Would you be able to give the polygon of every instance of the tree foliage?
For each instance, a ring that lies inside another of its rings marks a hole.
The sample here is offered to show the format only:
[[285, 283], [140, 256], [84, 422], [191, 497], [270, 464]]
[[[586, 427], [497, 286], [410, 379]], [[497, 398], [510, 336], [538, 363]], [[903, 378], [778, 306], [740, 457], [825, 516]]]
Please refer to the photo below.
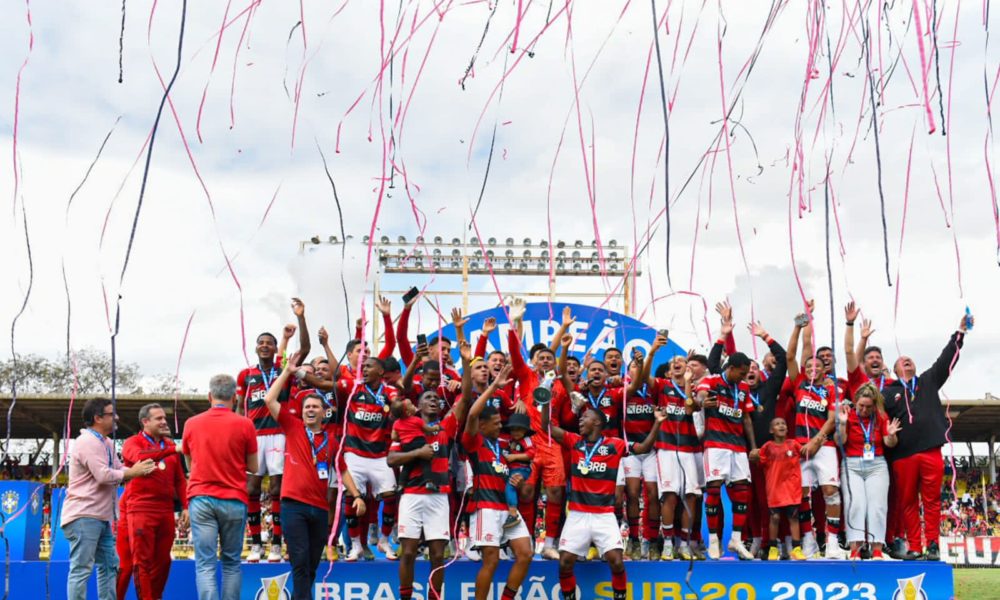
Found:
[[[15, 375], [18, 394], [69, 394], [74, 388], [74, 380], [78, 394], [111, 394], [111, 363], [110, 354], [89, 347], [74, 353], [72, 362], [64, 356], [57, 359], [51, 359], [33, 354], [17, 355], [15, 374], [15, 360], [10, 358], [0, 363], [0, 393], [11, 393]], [[189, 392], [181, 381], [175, 386], [174, 376], [165, 374], [144, 376], [136, 363], [116, 361], [116, 389], [118, 394], [172, 394], [176, 391]]]

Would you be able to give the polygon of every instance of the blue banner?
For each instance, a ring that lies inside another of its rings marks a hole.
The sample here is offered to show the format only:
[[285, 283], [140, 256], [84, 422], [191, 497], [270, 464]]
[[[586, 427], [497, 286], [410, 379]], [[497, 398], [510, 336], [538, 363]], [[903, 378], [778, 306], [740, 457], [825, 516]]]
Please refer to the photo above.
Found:
[[[712, 562], [626, 562], [630, 600], [934, 600], [954, 597], [952, 567], [942, 562], [846, 562], [842, 561], [772, 562], [723, 560]], [[315, 600], [396, 600], [398, 596], [398, 562], [377, 561], [368, 563], [333, 563], [321, 563], [314, 588]], [[68, 563], [63, 561], [45, 562], [12, 562], [10, 566], [11, 598], [37, 598], [44, 588], [53, 600], [64, 600]], [[292, 588], [289, 564], [243, 564], [241, 598], [249, 600], [290, 600]], [[558, 561], [534, 560], [518, 597], [522, 600], [559, 600]], [[582, 600], [612, 599], [610, 572], [604, 562], [577, 563], [578, 598]], [[450, 600], [473, 600], [478, 562], [459, 561], [446, 568], [444, 597]], [[187, 600], [196, 596], [193, 560], [178, 560], [173, 561], [164, 599]], [[413, 600], [427, 600], [428, 561], [417, 561]], [[493, 598], [499, 598], [512, 562], [501, 561], [494, 578]], [[97, 597], [92, 575], [88, 597]], [[690, 582], [685, 582], [690, 570]]]
[[43, 484], [39, 482], [15, 480], [0, 481], [0, 511], [4, 525], [3, 536], [11, 560], [37, 560], [39, 555], [43, 515], [44, 493]]
[[[576, 320], [567, 331], [577, 339], [571, 349], [572, 355], [582, 360], [587, 352], [600, 361], [608, 348], [620, 348], [627, 363], [634, 348], [640, 349], [646, 356], [659, 328], [645, 324], [629, 316], [606, 309], [577, 304], [537, 302], [527, 304], [524, 320], [523, 348], [526, 353], [535, 343], [550, 344], [561, 323], [561, 315], [564, 307], [570, 307]], [[488, 351], [495, 350], [508, 351], [507, 334], [510, 328], [504, 308], [497, 307], [468, 315], [468, 321], [465, 326], [465, 334], [474, 348], [482, 333], [483, 322], [490, 317], [495, 318], [499, 327], [489, 335]], [[653, 368], [668, 361], [677, 354], [686, 354], [685, 350], [672, 341], [657, 353]], [[455, 341], [455, 328], [451, 323], [441, 328], [441, 335]], [[457, 345], [453, 345], [452, 359], [455, 364], [461, 364]], [[431, 340], [438, 334], [438, 330], [424, 332]]]

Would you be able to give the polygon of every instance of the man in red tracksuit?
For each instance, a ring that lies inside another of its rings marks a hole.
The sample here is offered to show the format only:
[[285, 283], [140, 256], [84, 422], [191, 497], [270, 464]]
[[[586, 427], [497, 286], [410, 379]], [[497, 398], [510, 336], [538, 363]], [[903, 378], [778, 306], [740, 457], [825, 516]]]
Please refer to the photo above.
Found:
[[[899, 379], [883, 389], [886, 412], [890, 418], [897, 418], [902, 424], [898, 444], [887, 452], [897, 493], [895, 508], [900, 511], [909, 549], [901, 558], [939, 561], [940, 557], [939, 543], [941, 510], [940, 501], [944, 467], [941, 447], [947, 442], [948, 418], [942, 405], [939, 391], [946, 381], [955, 365], [967, 331], [974, 323], [973, 317], [969, 315], [962, 318], [959, 328], [952, 336], [934, 364], [918, 376], [914, 362], [908, 355], [897, 358], [894, 370]], [[920, 506], [922, 502], [923, 508], [923, 535], [926, 546], [922, 544], [920, 526]], [[893, 541], [895, 554], [901, 554], [899, 544]]]
[[175, 535], [174, 500], [178, 498], [183, 508], [179, 523], [182, 529], [188, 527], [186, 481], [175, 442], [169, 437], [170, 432], [164, 409], [159, 404], [147, 404], [140, 409], [139, 418], [142, 429], [138, 434], [125, 440], [121, 451], [126, 466], [151, 458], [158, 467], [149, 476], [131, 480], [126, 489], [127, 501], [129, 542], [136, 595], [141, 600], [155, 600], [161, 598], [167, 581], [171, 562], [171, 550]]

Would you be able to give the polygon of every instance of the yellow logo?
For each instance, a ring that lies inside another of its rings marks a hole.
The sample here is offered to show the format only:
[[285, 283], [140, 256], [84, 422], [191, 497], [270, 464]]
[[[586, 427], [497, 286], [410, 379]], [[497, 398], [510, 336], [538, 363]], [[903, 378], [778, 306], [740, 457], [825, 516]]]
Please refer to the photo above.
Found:
[[925, 576], [925, 572], [913, 577], [902, 579], [897, 579], [898, 590], [893, 595], [892, 600], [929, 600], [926, 594], [922, 589], [922, 582]]
[[19, 503], [19, 495], [14, 490], [9, 490], [0, 497], [0, 506], [5, 514], [10, 515], [15, 512]]
[[285, 587], [286, 582], [291, 572], [287, 572], [277, 576], [268, 578], [261, 578], [261, 586], [258, 590], [255, 596], [255, 600], [290, 600], [290, 595]]

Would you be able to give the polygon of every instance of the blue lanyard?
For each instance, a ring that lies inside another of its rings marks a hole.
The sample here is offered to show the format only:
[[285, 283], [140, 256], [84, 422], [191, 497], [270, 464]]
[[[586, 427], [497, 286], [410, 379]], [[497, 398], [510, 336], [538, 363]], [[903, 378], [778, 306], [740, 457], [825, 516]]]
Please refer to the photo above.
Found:
[[375, 401], [380, 407], [385, 405], [385, 403], [382, 396], [382, 392], [384, 388], [384, 382], [379, 387], [377, 392], [373, 392], [370, 387], [366, 383], [365, 387], [366, 391], [372, 396], [374, 397]]
[[588, 452], [586, 445], [586, 441], [584, 441], [583, 451], [584, 453], [584, 465], [589, 468], [590, 463], [591, 465], [592, 458], [597, 451], [602, 445], [604, 440], [603, 435], [594, 445]]
[[858, 421], [864, 436], [865, 440], [865, 445], [870, 444], [874, 426], [875, 420], [874, 416], [870, 417], [869, 422], [867, 428], [864, 424], [859, 415]]
[[755, 393], [751, 390], [750, 395], [750, 396], [755, 406], [756, 407], [762, 406], [759, 400], [759, 393]]
[[908, 382], [900, 380], [906, 390], [908, 391], [910, 395], [915, 397], [917, 384], [919, 378], [915, 375], [909, 383]]
[[634, 395], [642, 398], [645, 399], [647, 394], [647, 388], [648, 384], [644, 383], [641, 389], [636, 391]]
[[501, 453], [499, 440], [496, 441], [495, 444], [491, 444], [490, 440], [485, 437], [483, 439], [488, 448], [492, 451], [495, 456], [495, 464], [501, 464]]
[[672, 379], [670, 380], [671, 384], [679, 396], [686, 400], [687, 400], [687, 395]]
[[101, 434], [92, 429], [88, 428], [87, 430], [98, 439], [107, 452], [108, 458], [108, 467], [111, 468], [113, 467], [113, 456], [111, 450], [105, 442], [105, 437]]
[[[150, 442], [151, 445], [156, 445], [156, 441], [152, 437], [147, 435], [145, 432], [141, 432], [141, 434], [146, 440]], [[159, 443], [159, 449], [162, 450], [165, 448], [165, 442], [161, 439]]]
[[[739, 403], [739, 398], [738, 394], [739, 386], [739, 381], [730, 390], [732, 394], [734, 409]], [[728, 391], [730, 385], [724, 371], [720, 374], [722, 379], [725, 383]]]
[[273, 364], [269, 370], [269, 374], [265, 374], [264, 370], [258, 362], [258, 370], [260, 371], [264, 384], [267, 389], [271, 389], [270, 388], [275, 376], [275, 370]]
[[607, 388], [606, 388], [601, 391], [601, 393], [595, 401], [594, 397], [588, 389], [588, 400], [592, 407], [599, 410], [600, 403], [606, 394]]
[[822, 386], [815, 386], [811, 384], [807, 384], [807, 390], [823, 399], [827, 398], [828, 393], [826, 388]]
[[[883, 389], [885, 382], [885, 376], [884, 374], [880, 376], [880, 378], [878, 386], [878, 390], [881, 392]], [[874, 379], [870, 377], [868, 378], [869, 382], [874, 384]]]
[[306, 433], [310, 443], [310, 448], [312, 452], [314, 459], [314, 461], [319, 454], [327, 445], [329, 441], [329, 438], [325, 431], [321, 433], [324, 439], [321, 445], [317, 448], [315, 447], [314, 440], [315, 433], [311, 430], [306, 427]]

